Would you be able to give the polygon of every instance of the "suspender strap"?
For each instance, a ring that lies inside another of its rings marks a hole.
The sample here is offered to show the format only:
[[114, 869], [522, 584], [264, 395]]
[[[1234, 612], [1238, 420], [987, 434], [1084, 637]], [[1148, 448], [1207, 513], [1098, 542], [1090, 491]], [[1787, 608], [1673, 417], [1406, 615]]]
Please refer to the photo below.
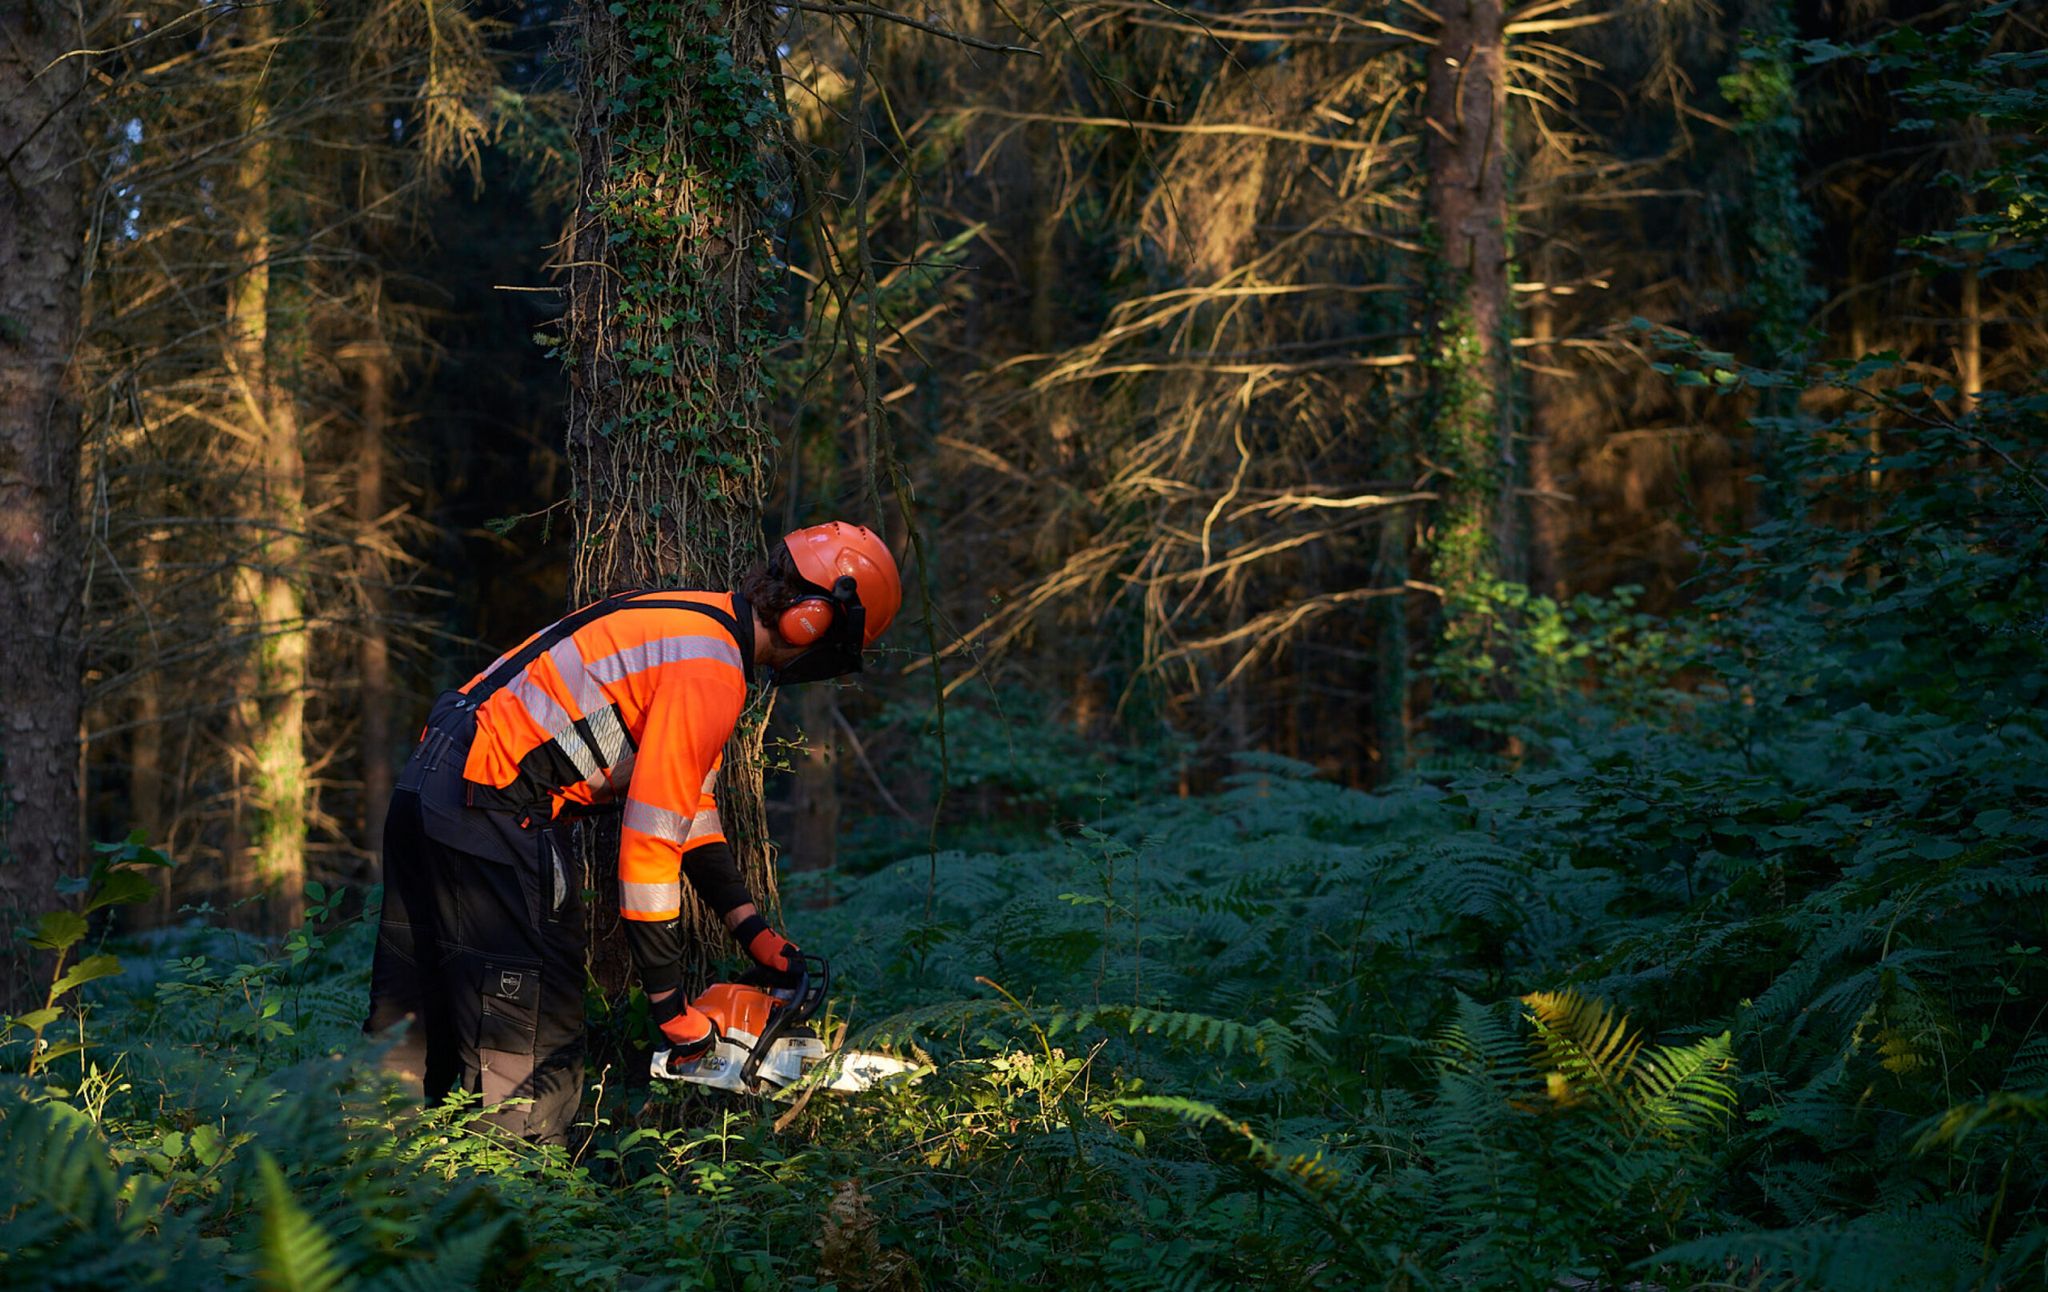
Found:
[[457, 707], [474, 710], [524, 672], [537, 658], [586, 625], [608, 614], [628, 609], [677, 609], [695, 612], [717, 621], [731, 636], [745, 659], [749, 645], [741, 639], [739, 620], [723, 610], [697, 602], [671, 599], [653, 600], [635, 600], [636, 593], [612, 595], [565, 617], [495, 667], [461, 698]]

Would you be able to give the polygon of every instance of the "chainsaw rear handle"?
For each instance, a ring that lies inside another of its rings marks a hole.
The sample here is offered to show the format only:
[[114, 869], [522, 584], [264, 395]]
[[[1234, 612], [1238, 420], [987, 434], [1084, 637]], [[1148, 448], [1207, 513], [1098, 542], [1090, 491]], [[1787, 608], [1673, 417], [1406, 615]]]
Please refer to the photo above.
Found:
[[791, 1000], [776, 1007], [741, 1067], [740, 1080], [751, 1090], [755, 1085], [760, 1067], [775, 1043], [790, 1027], [807, 1022], [823, 1003], [829, 991], [830, 979], [829, 962], [822, 956], [798, 952], [795, 954], [797, 979]]

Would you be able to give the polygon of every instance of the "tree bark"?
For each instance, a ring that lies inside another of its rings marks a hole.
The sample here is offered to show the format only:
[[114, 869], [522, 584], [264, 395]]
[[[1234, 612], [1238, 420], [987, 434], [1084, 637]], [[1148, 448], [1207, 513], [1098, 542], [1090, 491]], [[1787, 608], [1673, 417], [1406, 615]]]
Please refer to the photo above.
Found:
[[[273, 371], [271, 230], [276, 149], [270, 134], [269, 86], [261, 78], [249, 91], [241, 135], [243, 149], [230, 191], [236, 223], [231, 253], [238, 275], [228, 288], [224, 359], [233, 402], [245, 420], [246, 468], [242, 521], [250, 527], [245, 559], [231, 574], [235, 619], [249, 640], [231, 718], [232, 742], [242, 770], [236, 834], [241, 845], [228, 858], [230, 899], [252, 902], [257, 924], [274, 932], [295, 925], [302, 914], [309, 782], [304, 746], [308, 637], [299, 578], [304, 555], [305, 468], [296, 407]], [[244, 45], [265, 49], [274, 37], [274, 11], [261, 4], [241, 11]]]
[[[393, 702], [385, 561], [366, 547], [357, 574], [362, 621], [357, 647], [360, 703], [359, 759], [363, 793], [364, 848], [374, 855], [380, 847], [387, 808], [394, 783], [391, 712]], [[366, 346], [358, 363], [359, 389], [359, 423], [355, 462], [354, 514], [359, 531], [368, 536], [385, 512], [384, 472], [390, 417], [390, 386], [393, 364], [390, 348], [379, 340]]]
[[[572, 355], [568, 444], [577, 545], [571, 580], [572, 601], [584, 602], [625, 586], [729, 588], [761, 557], [761, 496], [774, 434], [761, 424], [768, 384], [763, 362], [773, 327], [779, 266], [768, 212], [785, 188], [778, 173], [782, 119], [773, 97], [772, 9], [760, 0], [686, 0], [619, 11], [599, 1], [583, 5], [584, 70], [577, 136], [583, 149], [579, 222], [571, 245], [568, 341]], [[774, 903], [775, 887], [761, 794], [762, 705], [754, 706], [727, 747], [719, 791], [721, 818], [746, 880], [762, 903]], [[616, 916], [616, 827], [586, 830], [586, 878], [596, 890], [593, 967], [602, 986], [616, 990], [629, 976]], [[696, 929], [696, 971], [729, 948], [721, 923], [686, 894], [685, 922]]]
[[804, 747], [795, 770], [791, 868], [809, 871], [830, 870], [836, 863], [841, 808], [838, 787], [838, 740], [835, 693], [829, 686], [815, 685], [802, 689], [798, 705]]
[[[144, 667], [135, 678], [131, 720], [135, 724], [130, 739], [129, 793], [131, 819], [153, 846], [163, 848], [164, 765], [163, 688], [158, 668]], [[161, 580], [163, 543], [154, 533], [142, 541], [136, 581], [146, 594]]]
[[1982, 345], [1983, 317], [1980, 275], [1977, 265], [1973, 263], [1963, 270], [1961, 288], [1961, 339], [1959, 368], [1960, 390], [1959, 409], [1965, 416], [1975, 411], [1983, 389], [1983, 349]]
[[[86, 44], [68, 7], [45, 0], [26, 0], [0, 18], [0, 236], [0, 654], [9, 675], [0, 692], [0, 928], [8, 929], [56, 902], [55, 881], [76, 868], [81, 838], [79, 764], [83, 686], [78, 639], [83, 562], [78, 510], [81, 408], [71, 373], [81, 314], [81, 271], [88, 227], [81, 132], [87, 84], [85, 59], [59, 57]], [[0, 1006], [13, 1009], [36, 991], [24, 942], [10, 937], [0, 940]]]
[[1517, 576], [1522, 568], [1521, 528], [1513, 505], [1516, 463], [1511, 410], [1512, 371], [1507, 332], [1510, 288], [1507, 246], [1508, 199], [1505, 123], [1507, 78], [1502, 0], [1447, 0], [1436, 44], [1426, 55], [1425, 121], [1428, 216], [1438, 249], [1427, 334], [1431, 375], [1430, 425], [1425, 450], [1444, 480], [1432, 547], [1434, 578], [1453, 602], [1485, 575]]
[[[1819, 225], [1803, 191], [1804, 163], [1797, 85], [1792, 74], [1791, 46], [1798, 29], [1790, 0], [1747, 0], [1741, 11], [1742, 26], [1753, 35], [1743, 43], [1734, 74], [1722, 80], [1724, 91], [1740, 112], [1749, 169], [1744, 215], [1748, 262], [1743, 298], [1751, 316], [1750, 339], [1756, 364], [1791, 371], [1801, 371], [1810, 359], [1807, 332], [1818, 297], [1809, 272], [1811, 244]], [[1797, 508], [1797, 490], [1775, 422], [1797, 411], [1798, 393], [1793, 387], [1773, 386], [1759, 391], [1752, 424], [1752, 449], [1761, 483], [1757, 505], [1762, 518], [1782, 517]]]

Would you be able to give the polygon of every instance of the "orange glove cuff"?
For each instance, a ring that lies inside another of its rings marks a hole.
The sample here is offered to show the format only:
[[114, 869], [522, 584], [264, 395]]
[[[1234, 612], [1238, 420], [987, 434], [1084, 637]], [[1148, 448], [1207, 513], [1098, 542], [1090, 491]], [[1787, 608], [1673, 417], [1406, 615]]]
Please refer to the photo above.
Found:
[[791, 944], [771, 927], [755, 935], [749, 942], [747, 948], [748, 954], [758, 965], [783, 971], [788, 968], [786, 953]]
[[787, 954], [792, 945], [757, 915], [750, 917], [733, 930], [734, 935], [757, 965], [780, 972], [787, 972], [790, 967]]

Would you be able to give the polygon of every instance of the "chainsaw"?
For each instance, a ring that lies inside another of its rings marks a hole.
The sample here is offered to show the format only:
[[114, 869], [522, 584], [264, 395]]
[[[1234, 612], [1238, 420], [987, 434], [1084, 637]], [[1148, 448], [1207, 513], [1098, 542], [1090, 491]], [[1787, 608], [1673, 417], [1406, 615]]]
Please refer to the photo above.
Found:
[[800, 1082], [830, 1091], [858, 1092], [915, 1079], [918, 1065], [884, 1054], [830, 1051], [808, 1023], [825, 1000], [830, 984], [830, 967], [823, 957], [798, 952], [797, 982], [787, 988], [746, 981], [712, 984], [690, 1003], [716, 1023], [717, 1041], [696, 1059], [677, 1061], [667, 1047], [654, 1050], [649, 1068], [654, 1078], [688, 1082], [728, 1092], [775, 1096]]

